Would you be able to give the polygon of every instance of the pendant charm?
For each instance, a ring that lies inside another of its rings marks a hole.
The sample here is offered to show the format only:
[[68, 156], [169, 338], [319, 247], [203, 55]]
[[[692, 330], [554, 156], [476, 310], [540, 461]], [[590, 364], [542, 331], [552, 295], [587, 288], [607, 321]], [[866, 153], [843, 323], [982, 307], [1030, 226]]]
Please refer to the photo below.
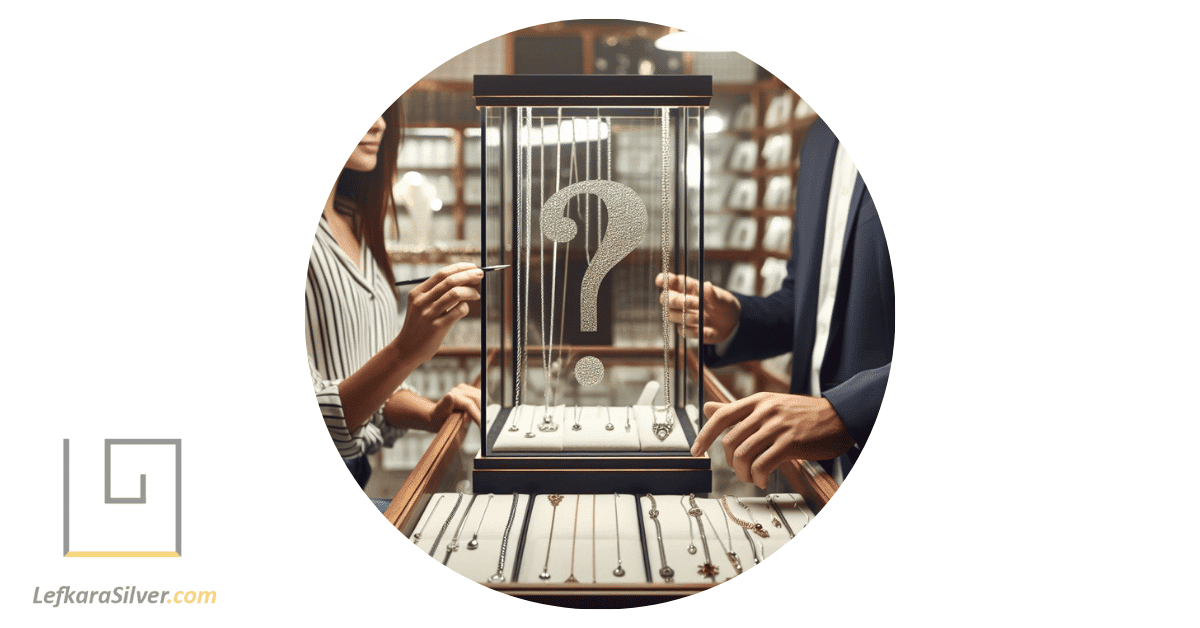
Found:
[[659, 570], [659, 574], [665, 582], [673, 582], [673, 578], [674, 572], [670, 567], [664, 566]]
[[737, 574], [741, 574], [743, 570], [740, 559], [735, 552], [729, 551], [727, 555], [736, 573]]
[[661, 424], [657, 423], [652, 426], [654, 435], [658, 440], [663, 441], [671, 434], [673, 425], [669, 424]]
[[572, 573], [565, 582], [566, 583], [578, 583], [578, 581]]
[[617, 567], [612, 571], [613, 575], [617, 577], [621, 577], [625, 575], [625, 571], [620, 563], [619, 563]]
[[697, 553], [697, 549], [694, 544], [690, 543], [687, 549], [688, 553], [693, 555]]
[[760, 523], [755, 523], [751, 529], [755, 534], [763, 538], [769, 538], [769, 533]]
[[497, 573], [489, 577], [489, 582], [498, 583], [506, 582], [506, 578], [499, 571]]
[[710, 562], [700, 565], [697, 573], [705, 577], [714, 578], [719, 574], [719, 568]]
[[778, 518], [774, 517], [772, 519], [772, 523], [776, 528], [780, 528], [783, 526], [782, 525]]

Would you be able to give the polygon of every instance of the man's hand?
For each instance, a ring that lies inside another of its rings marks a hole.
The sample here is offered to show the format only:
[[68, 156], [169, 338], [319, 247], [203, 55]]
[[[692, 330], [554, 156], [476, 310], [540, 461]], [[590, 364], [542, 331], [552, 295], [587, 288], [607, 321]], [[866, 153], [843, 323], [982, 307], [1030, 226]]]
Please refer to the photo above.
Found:
[[[656, 278], [656, 285], [661, 288], [667, 283], [666, 297], [670, 321], [681, 326], [686, 337], [695, 338], [700, 336], [699, 322], [700, 316], [699, 302], [700, 284], [696, 279], [674, 274], [659, 274]], [[732, 293], [709, 282], [703, 284], [705, 302], [703, 340], [704, 344], [718, 344], [729, 338], [738, 323], [741, 307], [740, 302]]]
[[691, 452], [694, 456], [703, 455], [724, 429], [731, 428], [722, 439], [726, 459], [740, 480], [765, 489], [769, 474], [788, 459], [827, 460], [846, 452], [854, 443], [837, 413], [827, 399], [776, 393], [758, 393], [747, 398], [726, 404], [711, 402], [705, 404], [704, 411], [708, 420], [697, 436]]

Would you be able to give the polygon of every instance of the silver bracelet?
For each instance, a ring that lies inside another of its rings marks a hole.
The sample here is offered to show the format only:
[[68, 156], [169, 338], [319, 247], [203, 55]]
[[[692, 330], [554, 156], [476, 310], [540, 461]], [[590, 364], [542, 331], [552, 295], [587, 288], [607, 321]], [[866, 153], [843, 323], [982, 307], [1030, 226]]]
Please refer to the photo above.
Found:
[[446, 547], [446, 554], [442, 564], [447, 565], [452, 553], [458, 550], [459, 546], [458, 541], [464, 526], [468, 517], [469, 512], [477, 496], [473, 494], [461, 518], [455, 533], [453, 537]]
[[433, 557], [436, 548], [453, 518], [463, 498], [464, 494], [460, 492], [457, 500], [449, 515], [439, 531], [439, 533], [431, 547], [429, 555]]
[[647, 493], [647, 497], [651, 503], [651, 510], [647, 513], [649, 517], [654, 523], [656, 527], [656, 532], [662, 566], [659, 571], [659, 575], [663, 578], [664, 582], [673, 582], [673, 578], [674, 572], [667, 564], [664, 544], [662, 534], [661, 525], [658, 519], [659, 512], [653, 495]]
[[503, 573], [506, 560], [506, 553], [509, 537], [516, 513], [519, 500], [519, 494], [515, 492], [512, 495], [512, 504], [504, 533], [502, 538], [499, 558], [497, 572], [493, 575], [489, 577], [489, 581], [495, 583], [505, 582], [506, 579]]

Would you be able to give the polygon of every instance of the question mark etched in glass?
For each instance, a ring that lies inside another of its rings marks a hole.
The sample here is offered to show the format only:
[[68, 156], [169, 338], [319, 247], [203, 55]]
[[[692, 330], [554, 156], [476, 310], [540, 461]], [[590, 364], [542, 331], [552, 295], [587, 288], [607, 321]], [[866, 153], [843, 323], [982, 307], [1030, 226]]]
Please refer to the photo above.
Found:
[[[592, 258], [581, 282], [580, 308], [580, 327], [583, 332], [597, 331], [597, 304], [599, 288], [607, 273], [637, 247], [646, 230], [649, 218], [645, 204], [632, 188], [612, 180], [589, 180], [575, 183], [562, 188], [544, 202], [540, 216], [540, 227], [545, 236], [555, 242], [564, 243], [573, 239], [578, 231], [576, 222], [564, 214], [569, 200], [580, 194], [594, 194], [606, 205], [608, 212], [607, 227], [595, 254]], [[576, 364], [576, 378], [582, 386], [597, 385], [603, 378], [604, 371], [602, 363], [593, 356], [584, 356]]]

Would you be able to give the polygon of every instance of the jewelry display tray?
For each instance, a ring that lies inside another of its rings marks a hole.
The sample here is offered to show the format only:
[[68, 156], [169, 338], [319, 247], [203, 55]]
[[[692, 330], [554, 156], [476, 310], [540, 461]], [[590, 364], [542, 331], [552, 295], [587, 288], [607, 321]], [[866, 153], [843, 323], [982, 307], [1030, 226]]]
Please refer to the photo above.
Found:
[[[745, 518], [741, 524], [724, 509], [720, 499], [677, 495], [581, 494], [498, 495], [438, 493], [415, 521], [418, 533], [408, 534], [415, 544], [432, 557], [472, 581], [499, 588], [590, 590], [600, 587], [615, 591], [652, 587], [709, 587], [742, 573], [777, 551], [815, 516], [799, 494], [772, 494], [765, 497], [725, 497]], [[745, 528], [751, 518], [762, 525], [766, 537], [753, 536]], [[699, 512], [702, 529], [695, 526], [691, 513]], [[503, 564], [498, 564], [502, 542], [506, 549]], [[505, 541], [504, 528], [511, 529]]]
[[[707, 457], [693, 457], [689, 449], [696, 435], [690, 412], [677, 407], [678, 424], [687, 443], [681, 449], [673, 451], [565, 451], [552, 453], [511, 451], [500, 453], [494, 451], [496, 441], [501, 437], [508, 424], [508, 416], [512, 409], [491, 407], [488, 413], [488, 434], [484, 452], [473, 460], [472, 484], [476, 493], [527, 493], [570, 492], [582, 487], [597, 493], [623, 493], [704, 494], [712, 491], [711, 460]], [[565, 432], [569, 429], [566, 421], [559, 430]]]
[[[462, 450], [471, 421], [465, 413], [452, 413], [393, 498], [383, 516], [400, 532], [411, 538], [425, 509], [435, 502], [433, 495], [454, 494], [461, 490], [484, 493], [471, 485], [474, 456]], [[517, 581], [484, 585], [494, 590], [529, 601], [572, 608], [626, 608], [661, 603], [703, 591], [713, 586], [711, 582], [640, 582], [636, 584], [580, 583], [576, 584]], [[803, 497], [805, 507], [818, 514], [836, 492], [837, 484], [818, 464], [802, 461], [787, 461], [780, 468], [783, 479], [793, 492]], [[735, 400], [708, 370], [700, 375], [707, 399], [726, 403]], [[713, 474], [730, 475], [729, 469], [714, 462]], [[686, 357], [693, 371], [697, 369], [697, 357], [692, 353]]]

